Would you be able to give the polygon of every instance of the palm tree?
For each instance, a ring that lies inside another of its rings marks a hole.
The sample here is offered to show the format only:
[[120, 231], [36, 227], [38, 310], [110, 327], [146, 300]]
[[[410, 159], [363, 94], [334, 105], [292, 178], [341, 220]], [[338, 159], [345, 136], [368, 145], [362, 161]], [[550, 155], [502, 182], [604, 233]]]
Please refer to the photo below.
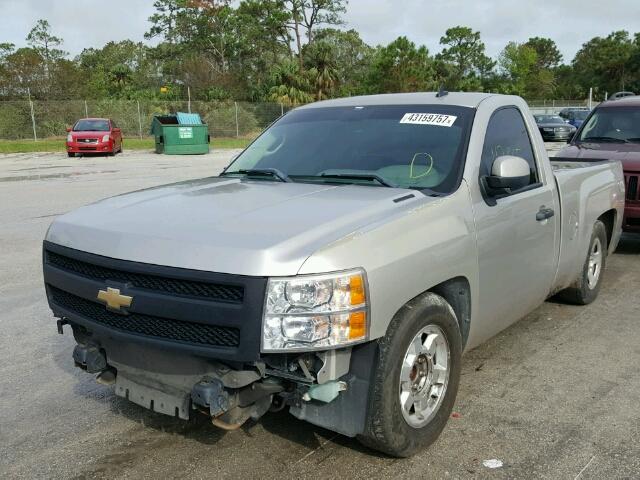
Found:
[[301, 72], [296, 62], [287, 60], [282, 63], [275, 66], [271, 74], [271, 82], [273, 85], [269, 92], [270, 99], [288, 106], [295, 106], [313, 101], [313, 96], [309, 93], [310, 89], [310, 84], [307, 72]]
[[331, 92], [334, 88], [338, 77], [337, 69], [334, 52], [330, 44], [320, 41], [315, 44], [309, 53], [309, 62], [312, 66], [309, 73], [313, 76], [316, 89], [316, 100], [321, 100], [328, 97]]
[[121, 89], [125, 87], [129, 80], [131, 75], [131, 71], [129, 67], [123, 64], [116, 64], [110, 71], [110, 76], [112, 81], [117, 88]]

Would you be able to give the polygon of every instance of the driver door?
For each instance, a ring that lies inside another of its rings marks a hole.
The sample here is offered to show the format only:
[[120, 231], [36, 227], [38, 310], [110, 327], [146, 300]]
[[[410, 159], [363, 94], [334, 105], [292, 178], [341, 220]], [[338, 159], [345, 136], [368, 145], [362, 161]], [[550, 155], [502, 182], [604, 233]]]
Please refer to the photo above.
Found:
[[483, 334], [487, 339], [534, 309], [547, 298], [555, 272], [555, 228], [557, 217], [540, 220], [538, 214], [542, 208], [551, 208], [559, 216], [555, 200], [553, 179], [544, 179], [532, 147], [530, 135], [520, 110], [514, 106], [498, 109], [492, 116], [488, 125], [483, 148], [480, 171], [480, 176], [490, 174], [493, 161], [501, 155], [513, 155], [523, 158], [529, 163], [531, 171], [530, 185], [524, 190], [497, 200], [476, 203], [476, 221], [479, 267], [479, 314], [482, 318]]

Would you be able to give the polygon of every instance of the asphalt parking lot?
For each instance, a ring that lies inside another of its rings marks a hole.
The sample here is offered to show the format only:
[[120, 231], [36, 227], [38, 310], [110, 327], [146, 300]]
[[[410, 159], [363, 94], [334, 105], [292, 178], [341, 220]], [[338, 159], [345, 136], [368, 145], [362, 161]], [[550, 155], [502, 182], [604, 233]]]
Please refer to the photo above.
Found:
[[[104, 197], [155, 185], [216, 174], [236, 152], [228, 150], [197, 157], [171, 157], [130, 151], [118, 156], [71, 159], [59, 154], [20, 154], [0, 156], [0, 409], [0, 478], [403, 478], [514, 478], [591, 479], [640, 477], [640, 295], [640, 238], [625, 236], [616, 254], [610, 257], [599, 300], [586, 308], [548, 302], [507, 330], [465, 356], [455, 415], [433, 447], [410, 459], [400, 460], [381, 456], [360, 446], [356, 441], [299, 421], [285, 413], [267, 414], [260, 422], [250, 422], [234, 433], [214, 429], [205, 419], [185, 422], [148, 411], [114, 395], [112, 388], [96, 384], [92, 376], [74, 368], [71, 356], [74, 342], [68, 330], [64, 336], [56, 334], [55, 322], [47, 306], [41, 276], [41, 243], [49, 223], [59, 214]], [[484, 460], [500, 460], [503, 466], [494, 470], [483, 465]]]

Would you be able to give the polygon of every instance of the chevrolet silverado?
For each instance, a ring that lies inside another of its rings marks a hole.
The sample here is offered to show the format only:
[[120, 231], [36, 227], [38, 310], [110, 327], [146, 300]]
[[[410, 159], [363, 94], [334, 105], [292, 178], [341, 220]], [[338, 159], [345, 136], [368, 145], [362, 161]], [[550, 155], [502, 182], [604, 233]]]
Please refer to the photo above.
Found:
[[154, 411], [182, 418], [205, 413], [217, 427], [231, 430], [272, 410], [288, 409], [295, 417], [358, 439], [368, 446], [395, 456], [409, 456], [434, 441], [447, 423], [457, 394], [463, 353], [503, 330], [555, 294], [578, 305], [593, 302], [601, 286], [607, 257], [619, 242], [624, 204], [624, 179], [619, 161], [550, 161], [532, 115], [519, 96], [444, 92], [397, 94], [338, 99], [302, 106], [281, 117], [217, 176], [158, 187], [113, 197], [59, 216], [50, 226], [42, 249], [45, 289], [61, 334], [69, 324], [77, 343], [73, 352], [75, 364], [115, 388], [115, 393]]

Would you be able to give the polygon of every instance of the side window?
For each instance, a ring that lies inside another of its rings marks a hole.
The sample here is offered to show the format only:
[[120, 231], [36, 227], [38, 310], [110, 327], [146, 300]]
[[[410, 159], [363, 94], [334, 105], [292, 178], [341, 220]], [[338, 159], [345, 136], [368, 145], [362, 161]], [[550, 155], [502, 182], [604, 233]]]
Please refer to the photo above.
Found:
[[481, 159], [480, 176], [490, 175], [492, 165], [495, 159], [504, 155], [510, 155], [522, 157], [529, 163], [531, 174], [530, 184], [536, 183], [540, 180], [529, 135], [523, 118], [519, 110], [513, 106], [496, 111], [491, 118], [488, 125]]

